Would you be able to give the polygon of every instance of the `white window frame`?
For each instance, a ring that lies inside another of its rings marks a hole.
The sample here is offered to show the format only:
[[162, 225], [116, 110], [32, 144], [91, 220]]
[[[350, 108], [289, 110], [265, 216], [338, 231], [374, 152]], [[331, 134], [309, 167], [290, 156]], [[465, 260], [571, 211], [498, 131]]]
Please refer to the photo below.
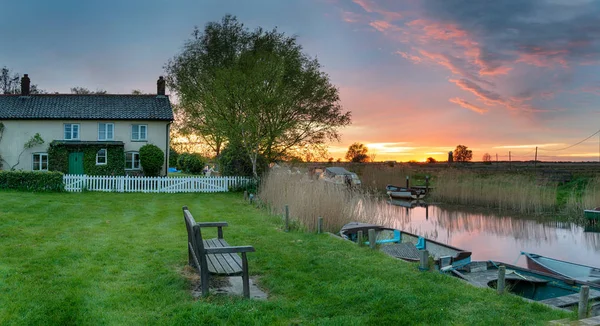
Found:
[[[33, 153], [32, 156], [32, 171], [48, 171], [48, 154], [46, 153], [41, 152], [39, 153]], [[35, 156], [39, 156], [39, 165], [36, 170]], [[43, 167], [43, 159], [45, 157], [46, 163], [46, 167], [45, 169], [41, 168]]]
[[[98, 140], [101, 141], [105, 141], [114, 140], [114, 123], [110, 123], [100, 122], [98, 124]], [[108, 131], [110, 125], [111, 127], [111, 137], [108, 137]], [[104, 131], [102, 134], [100, 127], [102, 125], [104, 125]]]
[[[148, 137], [148, 125], [146, 124], [132, 124], [131, 127], [131, 140], [134, 141], [147, 141]], [[143, 126], [144, 132], [144, 136], [142, 139], [141, 134], [141, 130]], [[133, 131], [137, 126], [137, 132]], [[137, 133], [137, 138], [133, 135]]]
[[[100, 148], [96, 154], [96, 165], [106, 165], [108, 161], [107, 149], [105, 148]], [[104, 163], [99, 162], [98, 159], [98, 158], [102, 156], [98, 155], [100, 154], [100, 151], [104, 151]]]
[[[63, 134], [64, 140], [78, 140], [80, 139], [81, 131], [80, 124], [76, 123], [65, 123], [63, 126]], [[74, 131], [74, 126], [77, 126], [77, 137], [73, 137]], [[70, 132], [67, 138], [67, 126], [71, 127], [70, 128]]]
[[[141, 170], [141, 166], [139, 156], [139, 152], [133, 151], [128, 151], [130, 152], [125, 152], [125, 170]], [[127, 166], [127, 155], [130, 154], [132, 155], [132, 159], [131, 164], [130, 166]], [[137, 156], [138, 166], [136, 169], [135, 164], [135, 159]]]

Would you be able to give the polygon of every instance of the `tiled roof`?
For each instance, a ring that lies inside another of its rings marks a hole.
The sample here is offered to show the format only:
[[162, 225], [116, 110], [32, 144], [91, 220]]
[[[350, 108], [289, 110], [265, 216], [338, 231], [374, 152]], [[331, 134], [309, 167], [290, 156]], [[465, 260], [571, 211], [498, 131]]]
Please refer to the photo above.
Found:
[[144, 95], [90, 95], [64, 94], [45, 94], [43, 95], [33, 95], [25, 97], [17, 95], [0, 95], [0, 120], [19, 119], [57, 119], [92, 120], [173, 120], [173, 112], [168, 96]]

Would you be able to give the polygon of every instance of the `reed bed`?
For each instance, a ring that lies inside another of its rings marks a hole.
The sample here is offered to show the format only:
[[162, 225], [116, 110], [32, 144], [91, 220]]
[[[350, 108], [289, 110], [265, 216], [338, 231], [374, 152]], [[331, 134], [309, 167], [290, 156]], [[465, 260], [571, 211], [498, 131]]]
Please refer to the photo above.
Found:
[[557, 187], [550, 184], [539, 184], [533, 176], [513, 174], [505, 174], [485, 175], [476, 173], [456, 171], [445, 171], [436, 176], [434, 188], [431, 194], [431, 200], [452, 204], [473, 205], [497, 209], [501, 211], [513, 211], [524, 214], [539, 214], [557, 209], [556, 208]]
[[419, 171], [406, 164], [396, 164], [392, 166], [380, 164], [381, 165], [366, 165], [359, 171], [352, 171], [359, 173], [363, 186], [371, 191], [376, 191], [383, 192], [388, 184], [403, 186], [406, 184], [406, 178], [408, 175], [411, 185], [425, 185], [425, 175], [423, 171]]
[[565, 206], [565, 212], [571, 214], [582, 216], [582, 211], [586, 209], [592, 209], [600, 206], [600, 177], [594, 177], [589, 180], [581, 192], [579, 193], [578, 189], [574, 189], [571, 193], [567, 199]]
[[344, 224], [353, 221], [372, 223], [379, 223], [390, 219], [395, 213], [395, 208], [385, 204], [383, 199], [358, 189], [350, 189], [343, 185], [337, 185], [322, 181], [312, 180], [305, 175], [291, 174], [283, 172], [271, 172], [264, 178], [260, 188], [259, 197], [267, 206], [271, 214], [279, 215], [284, 213], [284, 207], [288, 204], [291, 223], [297, 223], [298, 227], [309, 232], [316, 232], [319, 217], [323, 217], [323, 227], [325, 231], [337, 233]]

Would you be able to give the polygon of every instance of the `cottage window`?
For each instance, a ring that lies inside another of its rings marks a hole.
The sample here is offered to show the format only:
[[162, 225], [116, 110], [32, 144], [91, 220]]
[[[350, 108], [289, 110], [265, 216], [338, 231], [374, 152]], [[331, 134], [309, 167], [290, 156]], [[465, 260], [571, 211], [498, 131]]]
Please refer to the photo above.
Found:
[[35, 171], [48, 171], [48, 154], [46, 153], [34, 153], [33, 155], [32, 166], [32, 170]]
[[114, 124], [112, 123], [99, 123], [98, 126], [98, 140], [113, 140], [114, 138]]
[[139, 152], [128, 152], [126, 153], [125, 154], [125, 169], [134, 170], [139, 170], [140, 168]]
[[78, 124], [64, 124], [64, 139], [67, 140], [78, 140], [80, 137], [80, 125]]
[[101, 149], [97, 152], [96, 157], [96, 165], [103, 165], [107, 164], [107, 150], [105, 149]]
[[147, 140], [147, 125], [141, 125], [133, 124], [132, 127], [132, 134], [131, 139], [134, 141], [143, 141]]

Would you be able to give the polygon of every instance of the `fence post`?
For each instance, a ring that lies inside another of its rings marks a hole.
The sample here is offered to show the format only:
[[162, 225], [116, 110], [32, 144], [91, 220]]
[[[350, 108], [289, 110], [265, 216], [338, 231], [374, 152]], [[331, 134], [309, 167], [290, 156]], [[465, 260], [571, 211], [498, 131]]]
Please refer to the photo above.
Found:
[[419, 270], [424, 271], [430, 270], [429, 269], [429, 254], [428, 250], [424, 249], [426, 250], [420, 250], [420, 257]]
[[498, 273], [497, 290], [498, 294], [503, 294], [505, 289], [505, 276], [506, 268], [503, 264], [502, 266], [499, 266]]
[[585, 285], [580, 287], [580, 292], [578, 308], [578, 317], [579, 319], [583, 319], [587, 317], [588, 304], [589, 294], [589, 286]]
[[285, 205], [285, 232], [289, 232], [289, 206], [287, 205]]
[[357, 233], [357, 240], [359, 247], [363, 247], [364, 246], [364, 242], [363, 231], [361, 230], [360, 229]]
[[323, 219], [322, 217], [318, 217], [317, 229], [317, 233], [320, 234], [323, 232]]
[[371, 249], [376, 249], [376, 236], [375, 229], [369, 229], [368, 231], [369, 245]]

